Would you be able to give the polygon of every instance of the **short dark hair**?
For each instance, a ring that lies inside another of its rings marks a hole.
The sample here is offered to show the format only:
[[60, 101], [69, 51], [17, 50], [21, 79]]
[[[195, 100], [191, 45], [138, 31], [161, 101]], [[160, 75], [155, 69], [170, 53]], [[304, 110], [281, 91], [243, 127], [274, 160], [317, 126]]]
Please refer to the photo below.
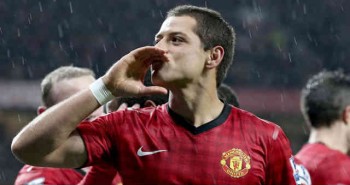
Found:
[[304, 116], [310, 126], [314, 128], [327, 127], [331, 126], [334, 121], [339, 119], [346, 106], [350, 105], [350, 76], [345, 74], [344, 74], [342, 70], [337, 70], [335, 71], [323, 71], [315, 75], [309, 79], [301, 94], [301, 109]]
[[91, 76], [95, 78], [95, 73], [91, 70], [87, 68], [83, 68], [71, 66], [62, 66], [47, 74], [41, 82], [41, 88], [42, 102], [44, 106], [49, 107], [53, 106], [57, 103], [51, 95], [51, 90], [54, 84], [63, 80], [68, 79], [76, 78], [84, 76]]
[[218, 45], [224, 47], [224, 55], [223, 59], [218, 67], [216, 74], [216, 82], [218, 88], [225, 78], [228, 70], [232, 63], [234, 54], [235, 41], [236, 39], [234, 30], [232, 26], [227, 22], [223, 18], [220, 13], [214, 10], [204, 7], [200, 7], [189, 5], [180, 5], [168, 11], [167, 17], [182, 16], [190, 16], [196, 20], [197, 26], [194, 31], [199, 37], [203, 45], [204, 50], [208, 50]]
[[238, 98], [235, 92], [231, 87], [224, 83], [220, 85], [217, 91], [218, 92], [218, 96], [220, 100], [224, 101], [224, 103], [227, 103], [232, 105], [236, 107], [239, 107], [239, 103]]

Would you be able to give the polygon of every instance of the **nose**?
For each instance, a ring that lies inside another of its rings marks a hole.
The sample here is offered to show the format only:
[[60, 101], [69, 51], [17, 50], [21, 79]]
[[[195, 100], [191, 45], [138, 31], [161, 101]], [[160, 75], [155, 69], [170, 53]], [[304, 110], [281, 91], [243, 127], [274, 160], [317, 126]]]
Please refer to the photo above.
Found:
[[160, 48], [158, 49], [166, 50], [166, 44], [164, 40], [166, 39], [160, 39], [155, 45], [155, 47]]

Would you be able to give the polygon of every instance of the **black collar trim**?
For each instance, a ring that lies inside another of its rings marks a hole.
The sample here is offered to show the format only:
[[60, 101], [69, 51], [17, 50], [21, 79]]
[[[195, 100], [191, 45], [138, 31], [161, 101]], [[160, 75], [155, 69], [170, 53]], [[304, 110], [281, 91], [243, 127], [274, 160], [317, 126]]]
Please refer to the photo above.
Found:
[[195, 127], [184, 118], [180, 115], [171, 110], [168, 103], [167, 108], [168, 112], [171, 117], [176, 124], [180, 125], [189, 131], [194, 135], [202, 133], [220, 125], [224, 123], [230, 114], [231, 112], [231, 106], [227, 104], [224, 104], [224, 107], [222, 111], [218, 117], [211, 121], [207, 123], [202, 125], [199, 127]]

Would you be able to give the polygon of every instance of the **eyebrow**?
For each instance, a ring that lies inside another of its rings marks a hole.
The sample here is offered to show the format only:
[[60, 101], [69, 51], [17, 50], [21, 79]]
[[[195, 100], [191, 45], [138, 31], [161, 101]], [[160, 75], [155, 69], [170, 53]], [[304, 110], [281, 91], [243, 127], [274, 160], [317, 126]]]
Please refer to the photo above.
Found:
[[[181, 32], [170, 32], [169, 35], [171, 36], [175, 35], [179, 35], [183, 36], [187, 38], [188, 37], [185, 33]], [[155, 37], [155, 39], [160, 38], [162, 38], [164, 34], [156, 34]]]

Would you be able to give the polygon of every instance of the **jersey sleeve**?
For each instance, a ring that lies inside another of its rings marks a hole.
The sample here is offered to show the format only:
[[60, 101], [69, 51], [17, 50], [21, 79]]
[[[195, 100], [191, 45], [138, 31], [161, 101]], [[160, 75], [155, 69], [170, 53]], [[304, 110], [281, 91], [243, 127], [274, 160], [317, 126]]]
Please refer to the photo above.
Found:
[[39, 167], [26, 166], [26, 167], [21, 170], [16, 179], [14, 184], [16, 185], [31, 184], [38, 184], [36, 185], [45, 184], [76, 184], [80, 181], [82, 180], [83, 176], [79, 173], [72, 169], [55, 168]]
[[270, 136], [270, 146], [267, 155], [267, 159], [266, 184], [271, 185], [281, 184], [290, 185], [297, 185], [295, 177], [294, 179], [293, 166], [293, 159], [289, 141], [284, 133], [280, 127], [276, 126], [273, 132]]
[[[116, 127], [114, 125], [119, 123], [118, 117], [111, 114], [107, 114], [109, 115], [102, 116], [91, 122], [84, 122], [79, 125], [77, 129], [84, 142], [87, 153], [87, 160], [83, 167], [97, 165], [104, 162], [110, 163], [112, 160], [112, 153], [114, 141], [112, 141], [112, 138], [115, 139], [114, 135]], [[122, 113], [117, 115], [122, 116]]]
[[101, 164], [93, 166], [86, 175], [85, 175], [83, 179], [78, 185], [94, 185], [98, 184], [111, 185], [116, 185], [120, 183], [121, 183], [121, 179], [118, 174], [116, 169], [112, 166], [106, 163], [101, 163]]

